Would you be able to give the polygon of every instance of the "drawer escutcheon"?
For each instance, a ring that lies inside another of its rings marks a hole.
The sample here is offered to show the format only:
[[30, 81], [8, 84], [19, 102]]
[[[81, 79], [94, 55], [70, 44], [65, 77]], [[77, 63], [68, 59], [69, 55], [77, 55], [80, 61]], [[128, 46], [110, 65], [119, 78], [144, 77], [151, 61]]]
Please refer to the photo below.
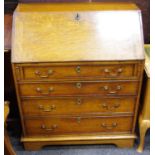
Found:
[[75, 20], [79, 21], [80, 20], [80, 16], [78, 12], [75, 17]]
[[76, 102], [77, 105], [81, 105], [82, 103], [82, 102], [81, 98], [78, 98]]
[[77, 73], [80, 73], [81, 71], [81, 67], [79, 66], [77, 66], [75, 70], [76, 70]]
[[76, 82], [76, 86], [79, 90], [82, 86], [82, 85], [79, 81], [77, 84]]
[[80, 123], [81, 121], [81, 117], [77, 117], [77, 123]]

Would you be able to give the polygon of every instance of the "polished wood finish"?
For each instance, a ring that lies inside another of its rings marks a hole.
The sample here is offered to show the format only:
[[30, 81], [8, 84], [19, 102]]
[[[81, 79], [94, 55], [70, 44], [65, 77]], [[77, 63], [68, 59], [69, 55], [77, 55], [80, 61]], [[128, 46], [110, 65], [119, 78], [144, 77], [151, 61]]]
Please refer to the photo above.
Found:
[[[72, 3], [68, 4], [64, 3], [60, 4], [54, 3], [56, 4], [19, 4], [14, 14], [14, 19], [12, 47], [12, 62], [16, 63], [33, 62], [41, 62], [80, 61], [97, 61], [128, 60], [144, 60], [143, 47], [143, 38], [141, 34], [142, 30], [141, 19], [141, 15], [139, 10], [134, 4], [126, 3], [91, 3], [87, 4], [85, 3], [78, 3], [76, 4]], [[134, 37], [135, 42], [130, 41]], [[111, 11], [110, 13], [107, 13], [107, 9]]]
[[138, 82], [136, 81], [120, 81], [122, 82], [116, 81], [109, 82], [103, 81], [89, 81], [91, 82], [85, 81], [73, 81], [75, 82], [70, 81], [68, 82], [64, 82], [42, 83], [22, 83], [19, 85], [19, 89], [21, 96], [25, 96], [34, 97], [38, 96], [43, 97], [48, 96], [67, 95], [65, 96], [78, 95], [97, 95], [95, 94], [102, 95], [137, 95], [138, 87]]
[[[145, 44], [151, 43], [150, 42], [150, 16], [149, 12], [150, 8], [150, 1], [148, 0], [92, 0], [91, 2], [115, 2], [113, 1], [118, 2], [118, 1], [127, 2], [132, 2], [136, 4], [141, 10], [142, 11], [143, 25], [144, 36]], [[7, 16], [11, 16], [11, 17], [9, 17], [10, 22], [7, 23], [7, 21], [4, 26], [5, 28], [6, 26], [5, 30], [8, 26], [10, 27], [8, 32], [5, 31], [5, 33], [6, 37], [10, 37], [6, 39], [10, 42], [6, 42], [5, 47], [8, 47], [10, 48], [6, 50], [11, 50], [11, 35], [10, 35], [12, 30], [10, 26], [12, 25], [12, 18], [12, 13], [16, 7], [19, 1], [21, 3], [34, 2], [32, 3], [39, 2], [44, 2], [42, 3], [49, 2], [59, 2], [57, 3], [64, 2], [73, 2], [73, 0], [5, 0], [4, 3], [5, 11], [5, 15]], [[89, 0], [74, 0], [74, 2], [90, 2]]]
[[105, 133], [111, 132], [109, 133], [117, 132], [122, 133], [120, 132], [129, 133], [131, 132], [133, 118], [131, 117], [124, 117], [126, 116], [121, 117], [117, 117], [115, 116], [114, 118], [110, 117], [104, 117], [106, 118], [99, 116], [92, 117], [88, 116], [81, 116], [67, 117], [63, 116], [65, 117], [50, 117], [46, 119], [47, 118], [31, 119], [26, 119], [25, 122], [26, 132], [26, 136], [36, 136], [49, 135], [51, 136], [57, 134], [57, 135], [66, 134], [71, 134], [77, 133], [75, 134], [82, 133], [102, 133], [107, 132]]
[[115, 79], [122, 79], [120, 80], [126, 79], [130, 79], [137, 80], [140, 78], [140, 74], [139, 70], [141, 69], [141, 61], [137, 61], [133, 60], [134, 61], [105, 61], [97, 62], [91, 61], [93, 62], [83, 62], [85, 61], [80, 62], [76, 62], [62, 63], [63, 62], [55, 63], [21, 63], [15, 64], [17, 80], [28, 82], [29, 81], [58, 81], [58, 80], [63, 81], [68, 79], [75, 80], [86, 79], [86, 80], [90, 79], [90, 80], [95, 78], [98, 79], [106, 79], [110, 80]]
[[[119, 3], [114, 5], [113, 3], [93, 3], [87, 6], [84, 2], [70, 5], [62, 4], [60, 6], [57, 4], [42, 5], [38, 4], [26, 4], [20, 5], [14, 15], [13, 39], [12, 64], [21, 119], [23, 130], [23, 136], [22, 140], [26, 149], [30, 150], [34, 149], [38, 149], [45, 145], [72, 144], [97, 144], [112, 143], [122, 147], [132, 147], [135, 137], [135, 126], [137, 117], [143, 70], [144, 60], [140, 13], [136, 6], [132, 4]], [[121, 25], [125, 24], [130, 18], [133, 22], [134, 28], [130, 31], [121, 31], [121, 35], [117, 35], [117, 27], [115, 30], [105, 17], [109, 17], [113, 21], [116, 15]], [[97, 31], [102, 24], [96, 23], [97, 19], [107, 24], [107, 32], [102, 34]], [[28, 33], [19, 33], [22, 24], [25, 32], [29, 29]], [[52, 31], [49, 24], [49, 20], [53, 20]], [[128, 14], [128, 18], [123, 18], [123, 13]], [[65, 25], [58, 31], [60, 23]], [[48, 36], [48, 48], [45, 42]], [[45, 23], [40, 27], [41, 21]], [[27, 36], [29, 32], [33, 37]], [[33, 17], [36, 20], [29, 20]], [[135, 40], [130, 35], [134, 35]], [[78, 13], [80, 8], [82, 12]], [[110, 33], [113, 29], [114, 33]], [[52, 36], [52, 44], [50, 37]], [[127, 39], [131, 39], [132, 43]], [[83, 19], [80, 22], [79, 18]]]
[[100, 134], [77, 134], [71, 135], [73, 134], [67, 135], [54, 135], [50, 137], [32, 137], [34, 138], [29, 137], [25, 137], [20, 140], [25, 143], [24, 144], [25, 149], [30, 150], [37, 150], [42, 148], [42, 146], [49, 145], [68, 145], [85, 144], [114, 144], [121, 148], [128, 147], [132, 147], [134, 143], [134, 139], [137, 137], [133, 134], [109, 134], [104, 134], [98, 133]]
[[117, 63], [109, 65], [109, 63], [103, 65], [100, 63], [92, 65], [92, 63], [82, 64], [82, 62], [79, 66], [79, 63], [75, 64], [75, 63], [68, 64], [68, 65], [63, 63], [55, 64], [32, 64], [26, 65], [28, 64], [23, 64], [16, 66], [21, 68], [21, 72], [20, 79], [23, 80], [36, 80], [34, 81], [41, 80], [45, 80], [64, 79], [73, 79], [79, 78], [77, 79], [84, 78], [89, 78], [93, 77], [100, 78], [108, 78], [106, 79], [113, 78], [117, 78], [121, 79], [130, 78], [136, 78], [139, 76], [137, 71], [139, 67], [139, 66], [138, 62], [136, 65], [133, 61], [133, 63], [124, 65], [124, 63], [120, 63], [122, 62], [118, 63]]
[[147, 51], [148, 49], [148, 54], [146, 50], [145, 57], [146, 57], [145, 66], [145, 76], [143, 84], [144, 82], [144, 89], [145, 87], [143, 94], [141, 95], [145, 96], [143, 98], [143, 104], [142, 108], [140, 112], [139, 118], [139, 122], [140, 138], [140, 143], [137, 149], [138, 152], [143, 152], [144, 147], [144, 143], [146, 131], [150, 128], [150, 45], [146, 45], [145, 48]]
[[134, 114], [134, 109], [136, 102], [136, 98], [130, 97], [120, 97], [106, 98], [101, 96], [95, 97], [83, 97], [79, 96], [81, 97], [56, 97], [43, 99], [39, 98], [31, 99], [27, 98], [23, 99], [21, 103], [24, 115], [27, 116], [35, 116], [54, 115], [64, 115], [83, 114], [89, 114], [93, 113], [95, 114], [110, 115], [113, 113], [119, 114], [124, 113]]
[[113, 10], [138, 10], [139, 8], [133, 3], [125, 3], [121, 2], [123, 3], [60, 3], [62, 4], [54, 3], [38, 3], [36, 6], [36, 3], [29, 3], [31, 4], [22, 3], [17, 7], [16, 11], [23, 12], [35, 12], [56, 11], [88, 11], [94, 11]]
[[[15, 119], [14, 118], [19, 120], [19, 115], [17, 105], [17, 101], [15, 97], [15, 88], [13, 83], [12, 82], [10, 83], [9, 81], [13, 81], [13, 77], [12, 75], [10, 76], [11, 71], [12, 73], [10, 66], [11, 66], [10, 61], [11, 49], [8, 49], [4, 51], [10, 51], [9, 53], [5, 53], [4, 62], [5, 60], [5, 70], [6, 74], [5, 79], [7, 79], [5, 85], [5, 98], [6, 100], [10, 100], [12, 104], [10, 106], [11, 111], [10, 115], [11, 121]], [[144, 39], [146, 44], [150, 43], [150, 38], [149, 31], [150, 25], [149, 27], [150, 21], [149, 12], [149, 0], [98, 0], [98, 2], [105, 2], [103, 1], [110, 2], [108, 1], [116, 2], [120, 1], [125, 2], [132, 2], [136, 4], [140, 9], [142, 13], [143, 28], [144, 34]], [[89, 0], [5, 0], [4, 3], [5, 10], [5, 14], [9, 12], [9, 16], [12, 16], [12, 12], [13, 12], [18, 2], [22, 2], [20, 3], [27, 2], [35, 2], [33, 3], [40, 2], [44, 2], [42, 3], [49, 2], [86, 2], [90, 2]], [[7, 27], [11, 25], [9, 21], [4, 27]], [[97, 0], [92, 0], [91, 2], [97, 2]], [[9, 32], [11, 35], [11, 32], [12, 28], [11, 27]], [[9, 47], [11, 47], [11, 42], [9, 42]], [[11, 37], [9, 40], [11, 41]], [[11, 19], [10, 19], [11, 21], [13, 20]], [[12, 36], [10, 35], [9, 35], [10, 37]], [[10, 88], [11, 85], [11, 90]], [[4, 35], [6, 35], [5, 33]]]

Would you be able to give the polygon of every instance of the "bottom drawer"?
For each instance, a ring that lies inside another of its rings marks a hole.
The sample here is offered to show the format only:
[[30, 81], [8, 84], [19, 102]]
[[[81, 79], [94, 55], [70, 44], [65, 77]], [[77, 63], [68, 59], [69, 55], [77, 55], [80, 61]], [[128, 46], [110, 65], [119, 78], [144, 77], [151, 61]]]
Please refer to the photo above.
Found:
[[106, 132], [130, 132], [132, 128], [132, 125], [133, 117], [126, 116], [120, 117], [117, 116], [113, 117], [106, 117], [98, 116], [94, 117], [90, 116], [92, 117], [56, 117], [40, 118], [26, 119], [25, 122], [26, 131], [26, 135], [32, 135], [30, 136], [41, 135], [63, 134], [78, 133], [87, 133]]

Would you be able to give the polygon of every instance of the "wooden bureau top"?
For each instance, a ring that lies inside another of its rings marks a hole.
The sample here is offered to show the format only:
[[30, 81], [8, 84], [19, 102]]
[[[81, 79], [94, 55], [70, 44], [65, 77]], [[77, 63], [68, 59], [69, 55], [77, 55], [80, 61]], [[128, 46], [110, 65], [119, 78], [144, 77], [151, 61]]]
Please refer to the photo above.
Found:
[[19, 4], [14, 14], [13, 19], [12, 48], [12, 62], [16, 63], [23, 62], [48, 62], [71, 61], [97, 61], [130, 60], [135, 60], [144, 59], [143, 36], [141, 18], [141, 14], [138, 8], [133, 3], [60, 3], [42, 4], [36, 3], [38, 4]]
[[102, 3], [104, 2], [98, 3], [94, 3], [94, 2], [92, 3], [36, 3], [32, 3], [26, 4], [28, 3], [22, 3], [19, 5], [18, 6], [16, 10], [20, 12], [28, 12], [30, 11], [35, 12], [35, 11], [39, 12], [46, 11], [44, 12], [53, 11], [84, 11], [88, 11], [111, 10], [137, 10], [139, 9], [135, 4], [131, 3]]

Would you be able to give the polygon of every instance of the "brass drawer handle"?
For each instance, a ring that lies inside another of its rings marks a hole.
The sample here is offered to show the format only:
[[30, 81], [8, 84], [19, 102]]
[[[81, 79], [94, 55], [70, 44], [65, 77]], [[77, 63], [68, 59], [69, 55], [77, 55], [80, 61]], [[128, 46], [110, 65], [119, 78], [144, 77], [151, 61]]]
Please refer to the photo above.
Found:
[[107, 90], [109, 95], [110, 94], [115, 94], [120, 90], [123, 88], [119, 85], [115, 87], [117, 88], [114, 90], [112, 90], [108, 91], [109, 90], [109, 87], [107, 85], [103, 87], [100, 87], [105, 90], [106, 92]]
[[42, 75], [42, 73], [38, 70], [35, 71], [35, 74], [41, 78], [47, 78], [51, 75], [53, 74], [53, 70], [49, 69], [47, 72], [47, 75]]
[[52, 87], [49, 88], [47, 93], [43, 92], [41, 88], [39, 86], [38, 88], [37, 86], [36, 91], [42, 95], [50, 95], [50, 93], [54, 91], [54, 88]]
[[109, 75], [114, 77], [120, 75], [118, 74], [122, 73], [123, 69], [121, 68], [119, 68], [115, 71], [117, 72], [112, 72], [107, 68], [105, 68], [104, 71], [105, 73], [109, 74]]
[[102, 125], [101, 126], [106, 129], [110, 130], [117, 127], [117, 123], [115, 122], [110, 125], [106, 125], [108, 124], [102, 123]]
[[44, 112], [50, 112], [56, 108], [55, 105], [47, 106], [49, 107], [44, 107], [43, 105], [39, 105], [39, 107], [38, 108]]
[[107, 109], [108, 110], [113, 110], [121, 106], [120, 105], [119, 103], [115, 103], [115, 104], [111, 106], [105, 103], [104, 104], [103, 102], [102, 107]]
[[79, 66], [76, 67], [76, 72], [79, 73], [81, 72], [81, 67]]
[[82, 101], [79, 97], [76, 102], [77, 105], [81, 105], [82, 103]]
[[46, 126], [47, 125], [43, 124], [41, 125], [41, 129], [42, 129], [46, 131], [51, 131], [55, 130], [58, 126], [55, 124], [50, 127], [46, 127]]
[[82, 85], [79, 81], [77, 84], [76, 82], [76, 86], [79, 90], [82, 86]]

